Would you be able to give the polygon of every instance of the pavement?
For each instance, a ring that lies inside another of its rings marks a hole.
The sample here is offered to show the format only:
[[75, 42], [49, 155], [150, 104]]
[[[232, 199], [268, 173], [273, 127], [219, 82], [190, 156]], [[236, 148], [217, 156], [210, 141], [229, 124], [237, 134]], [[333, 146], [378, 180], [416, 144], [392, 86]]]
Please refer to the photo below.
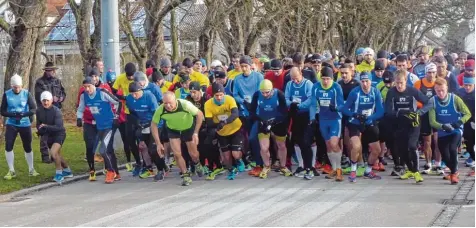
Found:
[[208, 181], [194, 176], [192, 185], [187, 187], [180, 186], [180, 179], [177, 173], [172, 173], [162, 182], [155, 182], [151, 179], [144, 180], [132, 177], [130, 173], [122, 172], [123, 179], [113, 184], [104, 184], [103, 177], [99, 177], [97, 182], [89, 182], [84, 180], [61, 186], [57, 186], [23, 195], [19, 195], [0, 203], [0, 220], [3, 226], [108, 226], [235, 226], [327, 226], [452, 226], [475, 227], [474, 178], [463, 177], [470, 168], [461, 168], [462, 177], [459, 185], [451, 185], [439, 176], [424, 176], [425, 180], [423, 184], [415, 184], [413, 180], [399, 180], [389, 176], [389, 172], [381, 173], [383, 180], [371, 180], [359, 178], [356, 184], [346, 181], [339, 183], [321, 176], [309, 181], [294, 177], [284, 177], [274, 172], [265, 180], [250, 177], [244, 173], [239, 175], [235, 181], [228, 181], [224, 175], [220, 176], [214, 181]]

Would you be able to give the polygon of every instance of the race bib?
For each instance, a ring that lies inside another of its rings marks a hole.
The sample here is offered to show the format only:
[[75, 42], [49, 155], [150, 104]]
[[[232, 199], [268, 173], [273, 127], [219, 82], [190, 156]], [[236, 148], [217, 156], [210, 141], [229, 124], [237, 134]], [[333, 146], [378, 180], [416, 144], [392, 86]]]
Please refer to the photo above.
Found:
[[224, 114], [223, 115], [219, 115], [217, 116], [219, 121], [226, 121], [228, 119], [228, 115]]
[[362, 110], [362, 115], [364, 115], [368, 117], [368, 116], [372, 115], [373, 111], [372, 109], [365, 109], [367, 110]]
[[244, 100], [248, 102], [249, 103], [251, 103], [251, 96], [246, 95], [245, 97], [244, 95]]
[[432, 97], [433, 96], [433, 92], [431, 91], [427, 91], [426, 96], [428, 97]]
[[92, 124], [95, 125], [96, 125], [96, 121], [94, 120], [92, 120]]
[[142, 130], [142, 134], [150, 134], [150, 127], [148, 127], [143, 129]]
[[475, 129], [475, 124], [476, 123], [472, 122], [470, 123], [473, 130]]
[[99, 114], [99, 109], [96, 107], [89, 107], [90, 110], [92, 114]]
[[320, 106], [328, 107], [330, 104], [330, 100], [320, 100]]
[[292, 101], [293, 103], [297, 103], [300, 104], [301, 102], [301, 101], [300, 97], [293, 96], [293, 100]]

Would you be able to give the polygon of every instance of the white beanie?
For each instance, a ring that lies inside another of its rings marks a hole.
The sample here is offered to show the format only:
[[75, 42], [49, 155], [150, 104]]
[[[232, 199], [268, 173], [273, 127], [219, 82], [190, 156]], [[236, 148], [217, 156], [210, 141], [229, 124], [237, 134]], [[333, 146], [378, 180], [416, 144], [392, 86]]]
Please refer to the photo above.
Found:
[[374, 53], [374, 50], [368, 47], [364, 49], [363, 55], [372, 55], [373, 57]]
[[12, 76], [10, 82], [11, 82], [11, 86], [20, 86], [24, 85], [22, 83], [22, 78], [17, 74], [16, 74]]
[[430, 63], [426, 65], [425, 69], [425, 73], [428, 73], [429, 71], [436, 72], [437, 70], [437, 68], [435, 64], [434, 63]]
[[48, 91], [43, 91], [45, 92], [42, 92], [40, 97], [41, 101], [46, 100], [52, 100], [53, 98], [52, 94]]
[[215, 67], [222, 66], [222, 65], [221, 61], [217, 60], [213, 60], [211, 64], [211, 67]]

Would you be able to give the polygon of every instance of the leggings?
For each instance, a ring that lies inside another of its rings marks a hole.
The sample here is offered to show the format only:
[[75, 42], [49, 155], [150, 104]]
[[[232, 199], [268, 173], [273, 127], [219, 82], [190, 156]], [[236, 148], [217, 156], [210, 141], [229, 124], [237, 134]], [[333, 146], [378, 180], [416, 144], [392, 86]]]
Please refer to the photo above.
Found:
[[[128, 141], [126, 137], [126, 122], [120, 124], [118, 129], [120, 133], [123, 144], [124, 151], [125, 153], [127, 162], [130, 163], [131, 161], [131, 149], [128, 143]], [[137, 160], [136, 157], [135, 159]]]
[[110, 129], [107, 129], [103, 130], [98, 130], [98, 132], [97, 137], [98, 137], [101, 144], [100, 146], [105, 148], [106, 149], [101, 149], [99, 150], [101, 154], [104, 159], [105, 168], [109, 171], [113, 171], [114, 172], [119, 173], [119, 171], [117, 163], [117, 159], [114, 152], [113, 145], [113, 136], [115, 132], [115, 128], [114, 130]]
[[83, 138], [85, 142], [86, 148], [86, 156], [88, 164], [90, 170], [95, 170], [94, 161], [95, 146], [96, 146], [98, 142], [98, 138], [97, 137], [98, 131], [96, 128], [96, 126], [88, 123], [84, 123], [83, 128]]
[[137, 143], [138, 139], [137, 139], [135, 134], [137, 118], [130, 114], [127, 114], [127, 121], [125, 124], [125, 138], [123, 138], [123, 141], [127, 141], [127, 146], [126, 144], [125, 149], [128, 145], [136, 161], [136, 165], [140, 166], [141, 164], [141, 160], [139, 154], [138, 145]]
[[32, 152], [32, 146], [31, 148], [32, 140], [32, 134], [31, 127], [18, 127], [10, 125], [6, 125], [5, 140], [5, 150], [8, 152], [12, 151], [14, 146], [15, 141], [18, 134], [20, 135], [22, 141], [24, 152], [28, 153]]
[[311, 148], [311, 134], [306, 135], [306, 133], [312, 132], [312, 128], [309, 125], [309, 112], [303, 113], [297, 113], [292, 119], [292, 141], [294, 145], [298, 145], [300, 149], [303, 160], [304, 166], [303, 168], [307, 169], [311, 169], [313, 166], [312, 158], [313, 156]]
[[[411, 172], [418, 172], [419, 168], [419, 158], [417, 152], [417, 145], [419, 137], [420, 131], [420, 126], [414, 128], [410, 127], [401, 126], [396, 132], [395, 143], [396, 150], [395, 151], [400, 157], [400, 165], [406, 164], [408, 168]], [[392, 156], [394, 152], [392, 149]], [[393, 156], [395, 161], [395, 157], [399, 156]], [[394, 164], [397, 165], [397, 163]]]
[[458, 170], [458, 149], [461, 138], [461, 134], [459, 133], [455, 133], [453, 134], [441, 137], [438, 138], [438, 147], [442, 156], [442, 159], [450, 170], [451, 174], [455, 174]]
[[141, 140], [147, 145], [148, 149], [148, 153], [150, 156], [151, 160], [156, 166], [159, 171], [164, 171], [166, 167], [165, 161], [164, 158], [160, 158], [160, 157], [157, 152], [157, 147], [153, 139], [152, 134], [142, 134], [142, 138]]
[[463, 135], [465, 140], [466, 146], [466, 151], [470, 153], [470, 156], [474, 162], [475, 158], [475, 153], [474, 149], [475, 143], [475, 131], [471, 126], [470, 121], [468, 121], [464, 126], [464, 131]]

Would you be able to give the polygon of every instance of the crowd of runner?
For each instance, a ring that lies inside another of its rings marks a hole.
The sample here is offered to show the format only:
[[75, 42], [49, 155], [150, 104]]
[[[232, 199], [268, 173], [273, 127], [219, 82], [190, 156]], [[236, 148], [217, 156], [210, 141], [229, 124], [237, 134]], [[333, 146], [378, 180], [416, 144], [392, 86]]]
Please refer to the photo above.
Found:
[[[135, 63], [125, 63], [124, 73], [103, 72], [103, 63], [98, 59], [85, 76], [77, 97], [77, 127], [83, 128], [87, 164], [90, 170], [89, 181], [96, 181], [96, 163], [104, 162], [105, 183], [112, 183], [121, 179], [113, 141], [116, 130], [120, 133], [126, 158], [126, 171], [139, 178], [153, 177], [154, 181], [161, 181], [177, 167], [184, 186], [191, 185], [193, 174], [211, 181], [222, 174], [231, 181], [240, 173], [247, 172], [250, 176], [266, 179], [271, 172], [277, 172], [286, 177], [292, 176], [309, 180], [322, 174], [328, 179], [343, 181], [346, 174], [349, 182], [356, 182], [359, 177], [375, 180], [381, 179], [388, 161], [392, 161], [391, 174], [404, 180], [412, 178], [417, 183], [423, 182], [422, 174], [441, 175], [453, 185], [459, 182], [458, 160], [463, 146], [468, 153], [465, 165], [473, 168], [469, 175], [474, 176], [474, 113], [475, 101], [474, 54], [465, 53], [444, 55], [442, 49], [422, 46], [413, 53], [390, 53], [381, 49], [376, 55], [371, 48], [358, 48], [354, 57], [296, 53], [283, 59], [234, 54], [228, 66], [216, 59], [207, 67], [205, 60], [187, 58], [174, 66], [168, 58], [161, 58], [157, 67], [152, 60], [146, 63], [146, 72], [138, 71]], [[38, 176], [33, 164], [31, 125], [36, 114], [36, 134], [41, 135], [43, 161], [48, 162], [46, 151], [56, 166], [54, 180], [60, 183], [66, 178], [74, 175], [61, 155], [61, 148], [66, 138], [60, 103], [67, 97], [63, 87], [54, 74], [57, 68], [51, 63], [46, 63], [44, 77], [39, 79], [35, 88], [35, 98], [24, 88], [20, 75], [11, 77], [11, 89], [4, 93], [1, 105], [1, 115], [6, 117], [5, 154], [9, 170], [4, 178], [10, 180], [16, 177], [13, 148], [17, 134], [21, 137], [30, 176]], [[426, 162], [420, 166], [420, 159]]]

